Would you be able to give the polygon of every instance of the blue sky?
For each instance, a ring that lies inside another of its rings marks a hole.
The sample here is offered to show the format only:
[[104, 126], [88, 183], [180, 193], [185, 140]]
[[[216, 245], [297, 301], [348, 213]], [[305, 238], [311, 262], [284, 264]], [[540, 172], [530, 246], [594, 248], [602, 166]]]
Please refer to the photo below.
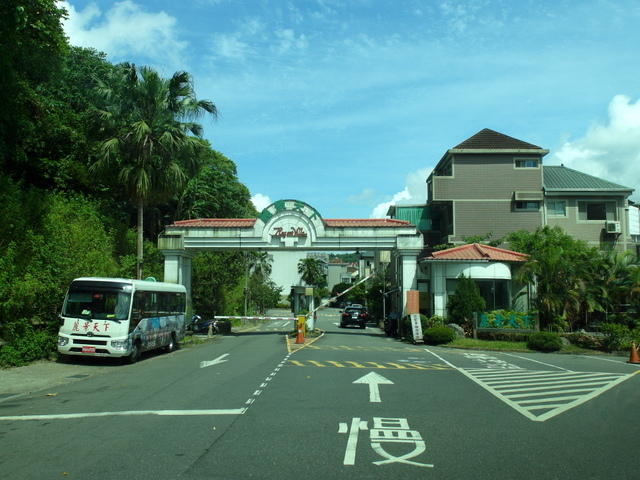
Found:
[[424, 204], [427, 176], [446, 151], [486, 127], [550, 150], [543, 163], [560, 164], [636, 189], [631, 198], [640, 203], [640, 2], [596, 0], [505, 1], [479, 0], [302, 0], [192, 0], [185, 2], [162, 0], [70, 0], [59, 3], [70, 12], [64, 28], [72, 43], [106, 52], [108, 61], [153, 66], [167, 77], [181, 69], [193, 74], [197, 97], [215, 102], [221, 115], [217, 121], [204, 120], [205, 136], [213, 146], [237, 164], [239, 180], [247, 186], [259, 210], [276, 200], [291, 198], [307, 202], [327, 218], [383, 218], [390, 204]]

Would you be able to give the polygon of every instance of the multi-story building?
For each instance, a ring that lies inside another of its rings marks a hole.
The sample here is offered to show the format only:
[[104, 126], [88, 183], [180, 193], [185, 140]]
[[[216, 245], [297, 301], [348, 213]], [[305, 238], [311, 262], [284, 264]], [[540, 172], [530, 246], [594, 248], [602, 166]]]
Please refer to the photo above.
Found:
[[392, 207], [388, 214], [393, 218], [418, 221], [416, 225], [425, 237], [425, 247], [429, 249], [440, 244], [465, 244], [464, 237], [490, 235], [491, 240], [499, 239], [511, 232], [523, 229], [532, 231], [541, 226], [560, 226], [569, 234], [600, 248], [610, 246], [619, 251], [636, 250], [629, 229], [629, 196], [633, 193], [633, 189], [562, 166], [543, 166], [543, 158], [549, 150], [488, 129], [484, 129], [445, 153], [427, 179], [427, 205], [411, 207], [398, 216], [400, 206]]
[[[549, 150], [488, 129], [484, 129], [445, 153], [427, 179], [427, 201], [425, 205], [392, 206], [387, 213], [392, 219], [411, 221], [423, 235], [425, 246], [418, 274], [418, 288], [421, 293], [421, 310], [428, 314], [443, 314], [447, 295], [453, 292], [458, 274], [482, 271], [472, 266], [479, 260], [473, 256], [465, 257], [458, 251], [454, 258], [460, 268], [450, 268], [446, 286], [443, 278], [436, 279], [444, 270], [435, 268], [437, 263], [431, 254], [440, 244], [463, 245], [471, 237], [482, 237], [497, 241], [511, 232], [522, 230], [533, 231], [542, 226], [559, 226], [567, 233], [601, 249], [610, 248], [620, 252], [631, 250], [638, 253], [638, 240], [637, 209], [628, 201], [633, 189], [562, 166], [543, 166], [543, 158]], [[509, 274], [500, 278], [506, 292], [511, 289]], [[491, 270], [486, 269], [476, 280], [485, 282], [495, 280], [484, 276]], [[506, 263], [503, 272], [509, 272], [514, 266]], [[469, 265], [460, 267], [464, 261]]]

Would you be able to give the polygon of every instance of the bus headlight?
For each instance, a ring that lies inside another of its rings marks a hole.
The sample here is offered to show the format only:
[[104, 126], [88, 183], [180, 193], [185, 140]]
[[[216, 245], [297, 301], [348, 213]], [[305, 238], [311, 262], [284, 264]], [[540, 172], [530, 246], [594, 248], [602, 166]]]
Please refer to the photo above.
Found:
[[129, 344], [129, 340], [114, 340], [112, 341], [111, 342], [111, 347], [116, 350], [123, 350], [123, 351], [127, 350]]
[[58, 336], [58, 340], [57, 342], [58, 346], [62, 347], [67, 345], [69, 342], [69, 338], [61, 336]]

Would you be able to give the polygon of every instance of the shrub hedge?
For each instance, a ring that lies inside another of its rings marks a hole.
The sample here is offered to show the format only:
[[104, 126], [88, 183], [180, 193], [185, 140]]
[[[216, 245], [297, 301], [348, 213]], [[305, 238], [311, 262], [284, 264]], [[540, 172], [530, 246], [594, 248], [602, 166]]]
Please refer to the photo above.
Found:
[[527, 341], [527, 348], [543, 352], [550, 352], [559, 351], [562, 347], [562, 342], [561, 338], [557, 333], [551, 332], [538, 332], [530, 335]]

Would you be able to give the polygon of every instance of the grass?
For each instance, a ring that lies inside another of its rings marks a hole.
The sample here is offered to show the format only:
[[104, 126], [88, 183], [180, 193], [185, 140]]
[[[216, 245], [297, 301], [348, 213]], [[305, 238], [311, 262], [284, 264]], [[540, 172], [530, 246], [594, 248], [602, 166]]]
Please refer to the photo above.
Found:
[[479, 340], [467, 338], [459, 338], [449, 343], [445, 346], [463, 349], [478, 350], [501, 351], [529, 351], [526, 345], [526, 342], [493, 341], [485, 340]]
[[[501, 351], [510, 352], [530, 352], [534, 351], [527, 348], [526, 342], [495, 341], [485, 340], [479, 340], [467, 338], [460, 338], [441, 346], [463, 349], [474, 350]], [[555, 353], [577, 354], [596, 355], [605, 355], [606, 353], [594, 350], [581, 348], [574, 345], [565, 345], [560, 351]]]

